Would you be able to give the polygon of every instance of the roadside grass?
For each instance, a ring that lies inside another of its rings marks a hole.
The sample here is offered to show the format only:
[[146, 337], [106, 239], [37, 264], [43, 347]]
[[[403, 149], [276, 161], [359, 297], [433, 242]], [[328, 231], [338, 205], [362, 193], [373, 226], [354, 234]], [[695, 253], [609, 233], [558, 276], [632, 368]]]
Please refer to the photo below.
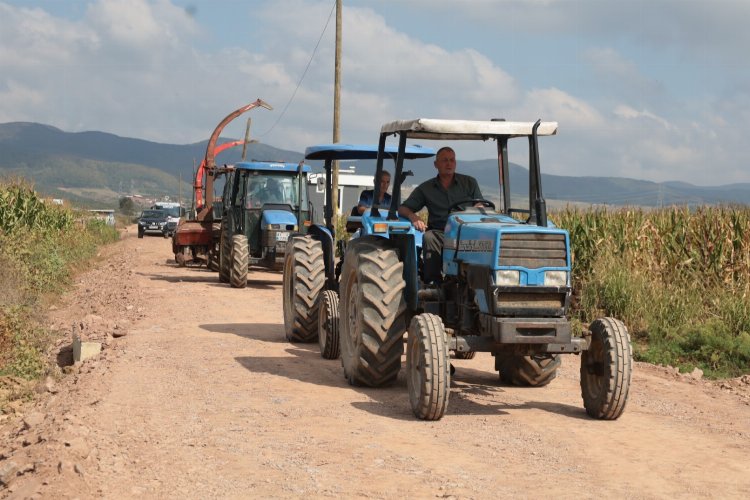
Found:
[[47, 204], [34, 192], [30, 184], [20, 179], [0, 181], [0, 288], [3, 292], [0, 296], [0, 377], [14, 377], [27, 380], [34, 380], [45, 375], [51, 368], [48, 364], [46, 353], [52, 335], [42, 327], [43, 311], [53, 300], [67, 289], [75, 272], [82, 269], [96, 254], [99, 246], [118, 240], [119, 235], [115, 229], [89, 216], [88, 212]]
[[738, 206], [719, 206], [693, 209], [674, 207], [657, 210], [627, 209], [614, 210], [608, 209], [587, 210], [569, 208], [550, 215], [559, 226], [570, 230], [573, 259], [574, 315], [584, 325], [602, 315], [618, 317], [626, 323], [634, 340], [636, 359], [652, 363], [675, 366], [684, 372], [699, 366], [709, 378], [733, 377], [750, 372], [750, 208]]

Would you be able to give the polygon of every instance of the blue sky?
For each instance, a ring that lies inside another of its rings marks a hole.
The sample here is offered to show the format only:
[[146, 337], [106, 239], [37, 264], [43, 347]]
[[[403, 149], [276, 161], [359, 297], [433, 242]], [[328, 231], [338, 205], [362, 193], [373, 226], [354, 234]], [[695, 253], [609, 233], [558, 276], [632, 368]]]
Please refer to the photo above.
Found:
[[[375, 142], [381, 124], [395, 119], [436, 118], [533, 120], [559, 121], [559, 136], [542, 140], [541, 152], [543, 171], [560, 175], [613, 176], [708, 185], [750, 182], [750, 151], [745, 126], [750, 120], [750, 67], [746, 53], [750, 43], [750, 2], [741, 0], [344, 0], [341, 137], [344, 142]], [[159, 142], [184, 144], [204, 140], [227, 113], [259, 97], [274, 105], [275, 111], [252, 110], [252, 136], [278, 148], [302, 151], [308, 145], [332, 140], [334, 21], [332, 17], [294, 100], [290, 100], [329, 18], [335, 0], [206, 1], [186, 0], [0, 0], [0, 122], [36, 121], [70, 131], [99, 130]], [[492, 157], [490, 146], [461, 146], [458, 160]], [[226, 130], [224, 136], [242, 137], [245, 121], [239, 118]]]

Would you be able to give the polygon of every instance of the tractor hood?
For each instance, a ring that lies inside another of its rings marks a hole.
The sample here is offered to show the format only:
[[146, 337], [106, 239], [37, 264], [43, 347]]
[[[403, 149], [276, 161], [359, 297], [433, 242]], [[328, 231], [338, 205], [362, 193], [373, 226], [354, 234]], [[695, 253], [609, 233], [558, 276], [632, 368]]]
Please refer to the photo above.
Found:
[[283, 229], [294, 230], [297, 222], [295, 214], [289, 211], [285, 210], [269, 209], [271, 210], [264, 210], [262, 215], [261, 228], [263, 229], [273, 225], [284, 226], [273, 229]]
[[551, 269], [570, 270], [568, 231], [553, 226], [541, 227], [529, 224], [523, 224], [510, 217], [498, 214], [470, 213], [451, 214], [446, 225], [444, 249], [453, 261], [486, 266], [492, 269]]

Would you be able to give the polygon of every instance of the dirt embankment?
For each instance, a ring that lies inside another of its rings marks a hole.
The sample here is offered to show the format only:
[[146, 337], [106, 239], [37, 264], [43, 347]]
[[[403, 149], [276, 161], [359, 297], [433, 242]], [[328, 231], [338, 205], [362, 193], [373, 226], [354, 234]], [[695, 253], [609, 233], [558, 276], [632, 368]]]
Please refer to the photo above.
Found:
[[68, 345], [73, 330], [84, 339], [103, 343], [103, 351], [92, 360], [62, 369], [60, 376], [41, 383], [36, 400], [14, 406], [14, 413], [0, 417], [0, 481], [7, 484], [0, 495], [15, 498], [210, 498], [369, 497], [376, 498], [493, 498], [547, 495], [571, 497], [693, 498], [697, 497], [750, 498], [750, 378], [712, 383], [641, 363], [636, 365], [628, 407], [619, 421], [601, 422], [587, 418], [581, 404], [577, 357], [565, 357], [559, 377], [544, 389], [522, 389], [498, 383], [491, 356], [479, 354], [474, 360], [455, 360], [448, 414], [438, 422], [419, 422], [411, 416], [403, 370], [394, 386], [381, 389], [353, 388], [345, 382], [339, 362], [321, 359], [316, 344], [291, 344], [284, 341], [280, 273], [253, 272], [247, 289], [233, 290], [204, 269], [180, 268], [172, 262], [168, 240], [156, 237], [137, 239], [131, 230], [122, 241], [104, 250], [99, 267], [82, 276], [74, 289], [49, 317], [62, 336], [54, 354], [64, 366], [70, 362]]

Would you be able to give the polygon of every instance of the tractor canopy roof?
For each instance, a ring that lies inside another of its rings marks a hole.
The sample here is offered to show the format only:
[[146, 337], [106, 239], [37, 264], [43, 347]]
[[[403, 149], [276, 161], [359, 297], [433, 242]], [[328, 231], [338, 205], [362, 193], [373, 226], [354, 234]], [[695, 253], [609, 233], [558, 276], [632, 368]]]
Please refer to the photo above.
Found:
[[[305, 159], [310, 160], [346, 160], [369, 159], [377, 159], [378, 145], [360, 145], [336, 143], [334, 144], [324, 144], [307, 147], [305, 153]], [[407, 145], [405, 152], [406, 159], [426, 158], [434, 156], [436, 152], [433, 148], [429, 148], [416, 145]], [[387, 146], [384, 151], [394, 158], [398, 152], [398, 146]]]
[[[238, 170], [255, 170], [267, 172], [275, 172], [296, 173], [298, 170], [298, 163], [271, 162], [265, 161], [250, 161], [248, 162], [239, 162], [234, 164], [234, 168]], [[307, 165], [303, 165], [302, 172], [307, 173], [311, 171], [310, 167]]]
[[[516, 137], [531, 136], [534, 122], [486, 121], [435, 119], [421, 118], [410, 120], [400, 120], [387, 123], [381, 127], [381, 134], [392, 134], [406, 132], [407, 138], [414, 138], [442, 140], [483, 140], [497, 136]], [[538, 136], [556, 135], [558, 126], [557, 122], [541, 122], [537, 132]]]

